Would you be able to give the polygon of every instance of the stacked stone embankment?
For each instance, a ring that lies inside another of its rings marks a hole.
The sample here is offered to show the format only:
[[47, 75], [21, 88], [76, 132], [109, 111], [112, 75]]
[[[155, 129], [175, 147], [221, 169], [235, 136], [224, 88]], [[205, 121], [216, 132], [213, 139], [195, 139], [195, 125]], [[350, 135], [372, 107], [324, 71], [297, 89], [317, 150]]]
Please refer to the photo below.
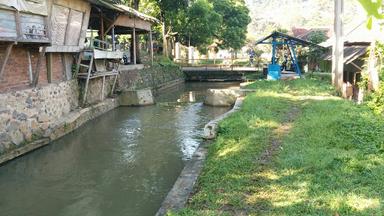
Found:
[[[86, 104], [80, 104], [81, 93], [83, 89], [83, 83], [76, 80], [65, 81], [56, 83], [44, 84], [36, 88], [29, 88], [21, 90], [11, 90], [0, 93], [0, 164], [47, 144], [54, 140], [59, 138], [72, 131], [88, 121], [119, 106], [120, 106], [118, 98], [108, 98], [112, 93], [112, 87], [115, 80], [109, 77], [105, 81], [105, 88], [102, 92], [102, 79], [94, 79], [89, 85], [89, 91]], [[124, 72], [122, 71], [116, 85], [119, 89], [120, 93], [130, 90], [152, 89], [157, 90], [171, 84], [173, 85], [184, 81], [182, 73], [178, 67], [155, 67], [142, 70]]]

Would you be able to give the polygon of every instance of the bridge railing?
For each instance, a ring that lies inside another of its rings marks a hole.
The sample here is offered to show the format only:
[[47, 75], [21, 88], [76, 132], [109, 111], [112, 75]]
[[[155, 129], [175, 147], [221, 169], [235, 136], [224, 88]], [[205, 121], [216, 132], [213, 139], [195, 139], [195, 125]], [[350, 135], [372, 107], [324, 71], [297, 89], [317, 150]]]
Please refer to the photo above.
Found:
[[200, 59], [174, 59], [174, 62], [182, 67], [213, 68], [221, 68], [219, 69], [226, 68], [252, 68], [256, 70], [262, 70], [262, 69], [265, 65], [265, 64], [261, 59], [255, 58], [254, 58], [252, 63], [250, 58], [236, 58], [230, 59], [232, 58], [222, 59], [211, 59], [204, 58]]

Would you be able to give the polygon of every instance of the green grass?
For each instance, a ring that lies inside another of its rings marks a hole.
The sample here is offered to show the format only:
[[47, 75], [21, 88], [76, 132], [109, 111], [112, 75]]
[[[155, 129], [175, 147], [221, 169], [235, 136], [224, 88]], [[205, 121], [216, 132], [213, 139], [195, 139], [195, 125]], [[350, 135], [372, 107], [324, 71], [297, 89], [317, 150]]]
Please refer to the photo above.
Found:
[[[315, 79], [302, 80], [273, 82], [259, 81], [248, 87], [258, 90], [246, 98], [242, 110], [221, 123], [219, 137], [210, 147], [208, 157], [194, 193], [185, 209], [173, 215], [384, 215], [384, 121], [365, 106], [358, 106], [350, 102], [332, 96], [335, 92], [326, 82]], [[259, 158], [276, 139], [281, 144], [274, 152], [267, 163], [261, 164]], [[283, 127], [288, 128], [286, 133], [281, 132]], [[294, 116], [292, 110], [298, 110]]]

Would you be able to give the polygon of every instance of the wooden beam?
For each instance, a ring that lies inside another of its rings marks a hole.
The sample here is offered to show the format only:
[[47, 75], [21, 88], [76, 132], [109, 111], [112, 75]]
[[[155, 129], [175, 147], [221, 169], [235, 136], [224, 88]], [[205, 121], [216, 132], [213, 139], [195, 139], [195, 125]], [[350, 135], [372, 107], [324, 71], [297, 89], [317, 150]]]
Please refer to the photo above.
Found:
[[115, 28], [113, 25], [112, 32], [112, 51], [116, 51], [116, 39], [115, 32]]
[[23, 33], [22, 32], [21, 28], [20, 15], [19, 11], [16, 11], [15, 16], [16, 25], [17, 39], [18, 41], [21, 37], [22, 38]]
[[10, 43], [7, 47], [5, 54], [4, 59], [1, 65], [0, 70], [0, 79], [1, 79], [8, 61], [10, 55], [13, 47], [14, 46], [13, 42], [11, 45]]
[[52, 53], [48, 53], [46, 60], [47, 74], [47, 79], [48, 83], [52, 83], [52, 73], [53, 67], [52, 68], [53, 59], [52, 61], [53, 56], [52, 58], [53, 54]]
[[90, 62], [87, 74], [87, 76], [84, 92], [83, 99], [82, 103], [83, 101], [83, 107], [86, 103], [88, 90], [89, 84], [90, 79], [93, 65], [94, 60], [94, 56], [92, 56]]
[[37, 61], [35, 70], [32, 84], [33, 87], [36, 87], [38, 83], [40, 71], [40, 68], [42, 60], [43, 59], [45, 55], [46, 47], [42, 47], [42, 51], [39, 54], [38, 60]]
[[[101, 12], [100, 13], [100, 30], [99, 35], [100, 33], [99, 37], [100, 37], [102, 41], [104, 41], [104, 37], [105, 39], [104, 34], [104, 18]], [[105, 48], [104, 46], [103, 48]]]
[[69, 13], [67, 18], [67, 22], [66, 29], [64, 35], [64, 45], [65, 45], [69, 44], [67, 42], [67, 37], [70, 26], [71, 23], [70, 23], [72, 15], [72, 13], [73, 13], [71, 8], [69, 8]]
[[32, 84], [33, 80], [33, 71], [32, 66], [31, 55], [29, 50], [27, 50], [28, 66], [28, 72], [30, 84]]
[[117, 17], [108, 27], [105, 31], [105, 33], [104, 31], [105, 37], [108, 33], [108, 32], [112, 30], [112, 28], [116, 27], [115, 26], [115, 23], [117, 19]]

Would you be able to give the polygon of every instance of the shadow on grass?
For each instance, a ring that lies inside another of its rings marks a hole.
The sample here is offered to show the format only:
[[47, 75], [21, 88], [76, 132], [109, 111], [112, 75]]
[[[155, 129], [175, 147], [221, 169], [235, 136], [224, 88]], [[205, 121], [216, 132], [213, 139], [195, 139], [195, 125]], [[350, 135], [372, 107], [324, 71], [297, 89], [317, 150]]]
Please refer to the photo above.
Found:
[[[337, 215], [383, 215], [384, 189], [384, 124], [382, 119], [376, 116], [364, 106], [357, 106], [348, 101], [323, 98], [312, 99], [300, 97], [304, 95], [332, 95], [329, 85], [311, 89], [311, 93], [301, 90], [309, 84], [302, 81], [285, 82], [263, 82], [256, 84], [260, 89], [254, 94], [247, 97], [242, 110], [220, 124], [220, 137], [210, 146], [208, 158], [194, 194], [191, 198], [188, 207], [179, 213], [179, 215]], [[274, 131], [284, 123], [292, 107], [298, 107], [300, 111], [289, 132], [281, 138], [281, 146], [268, 164], [260, 164], [258, 159], [276, 137]], [[283, 90], [287, 87], [295, 92]]]

